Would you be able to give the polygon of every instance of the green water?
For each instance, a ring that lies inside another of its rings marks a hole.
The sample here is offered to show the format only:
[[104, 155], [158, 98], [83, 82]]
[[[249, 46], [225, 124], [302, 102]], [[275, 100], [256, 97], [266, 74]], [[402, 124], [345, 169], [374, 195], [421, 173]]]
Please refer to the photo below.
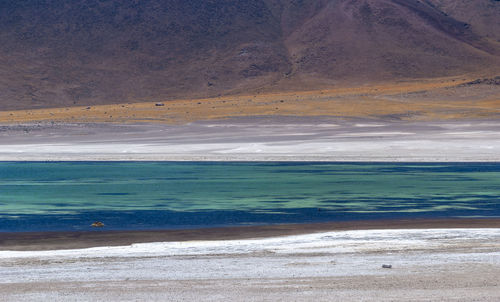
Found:
[[86, 221], [101, 218], [113, 222], [114, 228], [169, 228], [189, 226], [233, 225], [238, 224], [329, 221], [337, 220], [415, 217], [500, 216], [500, 163], [471, 164], [351, 163], [246, 163], [184, 162], [69, 162], [43, 163], [2, 162], [0, 166], [0, 231], [67, 229], [81, 229], [87, 226]]

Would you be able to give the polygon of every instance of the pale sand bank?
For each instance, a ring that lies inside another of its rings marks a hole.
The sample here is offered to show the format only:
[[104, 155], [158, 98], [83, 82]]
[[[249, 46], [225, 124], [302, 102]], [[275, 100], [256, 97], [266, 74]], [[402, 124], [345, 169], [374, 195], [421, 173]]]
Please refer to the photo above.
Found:
[[[10, 301], [35, 301], [39, 300], [62, 301], [74, 300], [125, 301], [143, 300], [154, 301], [472, 301], [498, 301], [500, 297], [500, 229], [438, 229], [364, 230], [342, 231], [260, 239], [148, 243], [119, 247], [104, 247], [76, 250], [38, 251], [0, 251], [0, 289], [3, 299]], [[392, 264], [392, 269], [383, 269], [381, 264]]]
[[0, 161], [110, 160], [139, 161], [143, 160], [172, 161], [405, 161], [426, 162], [449, 161], [500, 161], [500, 121], [420, 122], [404, 122], [394, 121], [291, 117], [256, 118], [245, 118], [200, 122], [184, 125], [138, 124], [36, 124], [0, 126]]

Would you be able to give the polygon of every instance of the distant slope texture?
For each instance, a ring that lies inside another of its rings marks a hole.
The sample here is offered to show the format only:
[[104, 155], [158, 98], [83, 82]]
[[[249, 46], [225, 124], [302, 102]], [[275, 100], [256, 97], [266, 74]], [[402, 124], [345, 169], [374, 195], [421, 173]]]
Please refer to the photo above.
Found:
[[184, 97], [203, 97], [262, 90], [310, 89], [335, 85], [356, 85], [370, 82], [447, 76], [482, 71], [494, 73], [500, 69], [500, 1], [484, 0], [217, 0], [2, 0], [0, 6], [0, 110], [142, 101]]

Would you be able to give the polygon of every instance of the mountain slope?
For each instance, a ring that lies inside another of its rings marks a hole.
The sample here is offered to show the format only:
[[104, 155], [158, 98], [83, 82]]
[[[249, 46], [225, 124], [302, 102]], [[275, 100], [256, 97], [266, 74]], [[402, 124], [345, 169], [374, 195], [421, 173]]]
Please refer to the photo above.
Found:
[[29, 108], [159, 100], [178, 97], [213, 96], [221, 94], [248, 92], [263, 89], [272, 90], [309, 89], [339, 84], [354, 85], [370, 82], [456, 75], [470, 72], [499, 70], [500, 50], [498, 39], [499, 24], [490, 20], [499, 20], [500, 1], [478, 0], [481, 4], [472, 7], [467, 0], [318, 0], [214, 0], [210, 1], [192, 0], [121, 0], [68, 0], [22, 1], [5, 0], [0, 3], [0, 109]]

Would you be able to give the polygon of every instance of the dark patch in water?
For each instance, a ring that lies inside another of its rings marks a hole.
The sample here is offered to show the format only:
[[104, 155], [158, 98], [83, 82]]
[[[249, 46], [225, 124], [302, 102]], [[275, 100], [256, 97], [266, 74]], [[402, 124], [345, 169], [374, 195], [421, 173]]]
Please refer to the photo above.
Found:
[[260, 201], [263, 203], [287, 203], [291, 200], [288, 199], [286, 200], [266, 200]]

